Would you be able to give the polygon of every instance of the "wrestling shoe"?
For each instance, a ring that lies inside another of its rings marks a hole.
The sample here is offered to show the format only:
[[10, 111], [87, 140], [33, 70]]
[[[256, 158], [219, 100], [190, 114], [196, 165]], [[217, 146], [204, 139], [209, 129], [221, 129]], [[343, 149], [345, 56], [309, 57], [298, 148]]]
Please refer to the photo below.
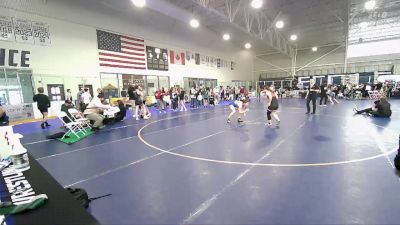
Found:
[[231, 123], [231, 120], [229, 119], [227, 119], [227, 123]]

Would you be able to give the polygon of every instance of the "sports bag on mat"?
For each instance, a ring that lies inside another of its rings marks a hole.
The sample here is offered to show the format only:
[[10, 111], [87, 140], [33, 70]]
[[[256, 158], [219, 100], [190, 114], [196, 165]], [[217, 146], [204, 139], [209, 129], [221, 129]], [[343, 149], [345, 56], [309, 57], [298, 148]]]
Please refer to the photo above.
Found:
[[71, 194], [73, 198], [79, 202], [79, 204], [85, 208], [88, 208], [91, 201], [105, 197], [109, 196], [112, 194], [108, 194], [92, 198], [89, 198], [88, 194], [87, 194], [86, 190], [79, 188], [66, 188], [67, 191]]

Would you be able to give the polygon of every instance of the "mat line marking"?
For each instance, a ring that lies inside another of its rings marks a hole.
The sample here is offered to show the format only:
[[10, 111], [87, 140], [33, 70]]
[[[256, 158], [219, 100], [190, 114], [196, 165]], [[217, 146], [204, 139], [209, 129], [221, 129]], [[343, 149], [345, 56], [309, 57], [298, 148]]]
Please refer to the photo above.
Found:
[[[192, 156], [181, 154], [173, 152], [169, 152], [159, 147], [153, 145], [147, 142], [142, 136], [141, 132], [148, 126], [154, 123], [156, 123], [159, 121], [154, 121], [151, 123], [147, 124], [141, 128], [138, 132], [138, 138], [146, 145], [161, 152], [164, 152], [168, 154], [176, 156], [190, 159], [203, 161], [216, 163], [236, 165], [251, 165], [267, 167], [312, 167], [331, 166], [342, 165], [346, 164], [357, 163], [371, 160], [379, 158], [384, 156], [389, 155], [398, 150], [395, 147], [394, 149], [385, 153], [380, 154], [373, 156], [357, 159], [342, 161], [331, 162], [319, 163], [295, 163], [291, 164], [287, 163], [286, 164], [272, 163], [254, 163], [234, 161], [218, 160]], [[326, 115], [325, 113], [320, 115]], [[327, 116], [331, 116], [328, 113]], [[340, 117], [338, 116], [332, 116], [335, 117]], [[389, 128], [384, 128], [389, 130]]]
[[[118, 142], [132, 139], [137, 138], [137, 135], [133, 135], [135, 136], [132, 136], [103, 143], [95, 145], [85, 147], [65, 152], [54, 154], [47, 156], [36, 158], [38, 161], [54, 157], [68, 154], [86, 150], [93, 148], [102, 146]], [[151, 132], [143, 134], [145, 135], [145, 136], [165, 131], [170, 130], [181, 127], [187, 125], [187, 123], [185, 124], [176, 126], [164, 129]], [[215, 117], [209, 118], [204, 120], [193, 122], [189, 122], [189, 124], [193, 124], [205, 121], [214, 119], [222, 116], [217, 116]], [[162, 120], [176, 119], [174, 118], [169, 118], [168, 119], [164, 119]], [[183, 117], [185, 116], [181, 116], [178, 118]], [[95, 150], [97, 149], [92, 149]]]
[[[368, 131], [368, 132], [373, 139], [374, 139], [375, 143], [378, 147], [381, 152], [387, 152], [387, 150], [383, 143], [382, 139], [379, 138], [373, 134], [371, 130]], [[385, 158], [387, 162], [388, 162], [390, 166], [393, 170], [393, 171], [397, 171], [396, 170], [395, 166], [392, 161], [389, 157], [390, 156], [386, 155]], [[397, 180], [400, 182], [400, 178], [399, 176]]]
[[[84, 179], [71, 184], [64, 186], [68, 187], [81, 183], [98, 178], [99, 177], [109, 174], [128, 167], [148, 160], [158, 156], [161, 155], [165, 154], [165, 152], [159, 152], [159, 153], [140, 159], [135, 161], [116, 168], [108, 170], [103, 172]], [[227, 128], [207, 136], [199, 138], [182, 145], [171, 148], [167, 151], [171, 152], [175, 150], [179, 149], [198, 142], [209, 138], [218, 135], [227, 131], [232, 130], [238, 128], [238, 126], [233, 127]], [[218, 117], [213, 117], [216, 118]]]
[[[236, 176], [236, 178], [232, 180], [218, 192], [208, 199], [202, 203], [183, 220], [180, 224], [191, 224], [195, 220], [215, 203], [221, 195], [225, 193], [225, 191], [234, 186], [244, 177], [255, 167], [255, 165], [251, 165], [245, 170]], [[268, 157], [285, 142], [289, 138], [299, 131], [305, 124], [306, 123], [305, 121], [297, 127], [294, 132], [293, 132], [285, 138], [284, 138], [276, 145], [259, 159], [255, 161], [255, 163], [259, 163], [260, 162]]]
[[[105, 131], [121, 129], [138, 125], [141, 125], [145, 123], [135, 123], [122, 126], [112, 128], [105, 130]], [[44, 139], [46, 140], [42, 140], [33, 142], [23, 143], [24, 146], [36, 144], [51, 141], [55, 141], [52, 139]], [[176, 116], [176, 118], [185, 117], [185, 116], [194, 115], [199, 115], [211, 113], [212, 112], [199, 112], [201, 113], [185, 114], [180, 116]]]
[[[178, 149], [182, 148], [207, 139], [216, 136], [225, 132], [231, 130], [238, 128], [237, 126], [233, 127], [229, 127], [209, 135], [202, 137], [196, 139], [187, 143], [177, 146], [173, 147], [169, 149], [164, 152], [160, 152], [156, 154], [143, 158], [116, 168], [108, 170], [90, 177], [65, 186], [66, 187], [68, 187], [97, 178], [128, 167], [145, 161], [161, 155], [166, 154], [166, 152], [171, 152]], [[216, 118], [218, 117], [213, 117]]]

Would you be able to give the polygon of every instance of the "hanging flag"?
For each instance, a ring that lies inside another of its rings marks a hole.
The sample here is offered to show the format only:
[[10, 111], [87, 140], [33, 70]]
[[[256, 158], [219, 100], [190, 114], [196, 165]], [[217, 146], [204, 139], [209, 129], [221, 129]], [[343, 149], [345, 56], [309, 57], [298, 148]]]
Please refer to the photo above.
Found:
[[204, 55], [200, 55], [200, 60], [201, 60], [200, 64], [202, 65], [206, 64], [206, 60]]
[[144, 40], [128, 36], [121, 35], [107, 32], [99, 30], [97, 30], [97, 34], [98, 50], [100, 65], [101, 67], [105, 67], [122, 68], [144, 70], [146, 69], [146, 61]]
[[195, 53], [195, 63], [196, 65], [200, 65], [200, 54], [199, 53]]
[[170, 50], [170, 63], [173, 64], [181, 65], [185, 65], [185, 53], [183, 52], [178, 51]]
[[191, 55], [190, 51], [186, 51], [186, 61], [188, 61], [188, 63], [191, 59]]
[[231, 70], [234, 70], [236, 65], [236, 63], [232, 61], [231, 64]]

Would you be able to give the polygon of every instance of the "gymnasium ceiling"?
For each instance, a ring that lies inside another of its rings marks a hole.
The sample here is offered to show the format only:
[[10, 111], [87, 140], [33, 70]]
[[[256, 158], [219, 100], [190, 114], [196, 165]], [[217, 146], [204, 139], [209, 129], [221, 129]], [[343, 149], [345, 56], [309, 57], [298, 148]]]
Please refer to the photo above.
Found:
[[[242, 49], [245, 42], [251, 42], [253, 51], [258, 55], [266, 55], [278, 53], [289, 56], [291, 48], [306, 49], [315, 46], [319, 47], [345, 44], [345, 34], [348, 26], [350, 36], [349, 43], [356, 43], [394, 38], [400, 38], [400, 0], [376, 0], [377, 4], [375, 11], [367, 12], [364, 8], [365, 0], [264, 0], [263, 8], [256, 10], [250, 7], [250, 0], [147, 0], [148, 17], [140, 19], [142, 23], [167, 27], [177, 25], [174, 21], [179, 20], [187, 24], [191, 18], [196, 17], [200, 22], [200, 26], [213, 32], [220, 41], [224, 33], [230, 33], [232, 43]], [[89, 7], [99, 3], [103, 6], [129, 14], [134, 14], [130, 0], [87, 0], [83, 1], [76, 1]], [[284, 21], [286, 25], [281, 29], [275, 28], [275, 23], [278, 19]], [[289, 41], [290, 34], [296, 34], [299, 39], [295, 42]], [[361, 22], [367, 22], [368, 28], [360, 28]], [[190, 32], [191, 28], [184, 32]], [[186, 36], [188, 34], [180, 34]]]

